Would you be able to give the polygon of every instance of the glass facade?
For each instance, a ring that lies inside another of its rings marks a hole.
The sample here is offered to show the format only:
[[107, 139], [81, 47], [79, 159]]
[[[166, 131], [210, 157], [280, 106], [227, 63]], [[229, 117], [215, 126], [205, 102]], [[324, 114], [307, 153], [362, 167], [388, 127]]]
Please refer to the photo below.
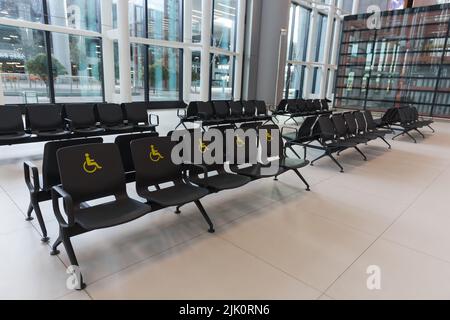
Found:
[[214, 55], [212, 59], [213, 59], [212, 69], [211, 92], [211, 100], [229, 100], [233, 98], [233, 90], [234, 58], [233, 56], [225, 55]]
[[383, 13], [381, 29], [369, 30], [366, 24], [366, 16], [350, 16], [345, 19], [339, 62], [339, 69], [336, 81], [336, 107], [354, 107], [382, 111], [393, 106], [398, 106], [406, 101], [416, 106], [421, 114], [444, 117], [450, 117], [450, 92], [445, 88], [449, 85], [450, 73], [450, 57], [448, 49], [450, 12], [450, 4], [429, 7], [415, 8]]

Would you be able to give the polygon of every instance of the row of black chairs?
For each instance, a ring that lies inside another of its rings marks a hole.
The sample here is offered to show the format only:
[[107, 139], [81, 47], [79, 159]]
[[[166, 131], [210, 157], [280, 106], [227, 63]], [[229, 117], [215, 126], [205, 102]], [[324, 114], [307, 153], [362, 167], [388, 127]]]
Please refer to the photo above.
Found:
[[288, 116], [284, 123], [286, 123], [290, 120], [292, 120], [298, 125], [296, 118], [317, 115], [326, 114], [330, 114], [331, 112], [329, 105], [330, 100], [326, 99], [282, 99], [272, 114], [275, 118], [278, 116]]
[[271, 121], [272, 117], [268, 113], [268, 107], [264, 101], [252, 101], [207, 101], [209, 102], [198, 101], [190, 102], [185, 110], [181, 109], [178, 110], [178, 116], [180, 119], [180, 123], [177, 127], [186, 123], [200, 122], [203, 127], [227, 124], [233, 124], [247, 122], [252, 122], [261, 121], [266, 122]]
[[393, 132], [389, 129], [383, 129], [378, 127], [370, 111], [360, 112], [356, 112], [336, 113], [332, 115], [326, 115], [306, 117], [299, 129], [295, 128], [285, 127], [282, 131], [283, 138], [287, 140], [290, 145], [296, 145], [304, 147], [304, 158], [306, 158], [306, 149], [310, 148], [324, 151], [324, 153], [310, 163], [312, 165], [321, 158], [328, 157], [344, 172], [344, 168], [342, 166], [332, 154], [338, 153], [339, 154], [345, 150], [350, 149], [354, 149], [362, 155], [364, 160], [368, 159], [358, 146], [361, 144], [365, 144], [376, 139], [380, 139], [386, 143], [390, 150], [391, 146], [384, 137]]
[[34, 104], [25, 106], [25, 126], [20, 106], [0, 106], [0, 145], [4, 145], [60, 139], [94, 136], [132, 132], [154, 131], [159, 124], [159, 116], [147, 114], [147, 107], [145, 103], [136, 102], [132, 103], [125, 103], [121, 105], [105, 103], [55, 104]]
[[[75, 146], [60, 148], [56, 153], [61, 185], [53, 186], [51, 193], [54, 212], [60, 226], [60, 234], [52, 248], [52, 255], [59, 254], [58, 246], [63, 243], [72, 265], [79, 266], [70, 238], [90, 231], [114, 226], [134, 220], [147, 214], [168, 207], [179, 207], [189, 203], [195, 203], [209, 227], [208, 232], [214, 233], [214, 225], [202, 205], [200, 200], [208, 194], [241, 187], [253, 180], [278, 176], [291, 170], [297, 174], [309, 190], [309, 186], [298, 170], [310, 163], [304, 159], [288, 157], [278, 126], [274, 125], [259, 126], [257, 139], [251, 139], [247, 134], [250, 129], [240, 131], [235, 134], [232, 141], [235, 154], [238, 149], [244, 150], [245, 158], [242, 163], [230, 165], [231, 172], [226, 170], [224, 163], [208, 164], [204, 162], [194, 165], [190, 158], [180, 165], [173, 162], [171, 155], [178, 142], [169, 137], [134, 137], [127, 146], [88, 141]], [[123, 162], [122, 152], [130, 154], [135, 172], [136, 189], [139, 196], [145, 199], [145, 203], [130, 198], [126, 190], [127, 174]], [[205, 153], [214, 141], [203, 141], [202, 137], [200, 141], [191, 144], [192, 152], [191, 157], [195, 157], [194, 152]], [[88, 207], [85, 202], [102, 198], [113, 195], [116, 200]], [[255, 153], [249, 152], [255, 148], [265, 148], [268, 157], [263, 160], [257, 158]], [[196, 132], [183, 130], [182, 140], [188, 138], [195, 142]], [[233, 126], [214, 127], [225, 136], [227, 129], [233, 129]], [[272, 161], [277, 161], [275, 169], [268, 174], [263, 169], [273, 164]], [[62, 196], [65, 214], [63, 216], [59, 201]], [[79, 276], [80, 289], [84, 287], [81, 275]], [[278, 152], [271, 147], [278, 144]], [[273, 140], [277, 135], [279, 140]]]
[[410, 133], [413, 131], [417, 132], [425, 139], [425, 135], [419, 130], [427, 126], [434, 134], [435, 130], [430, 126], [435, 122], [432, 120], [427, 120], [419, 117], [419, 114], [417, 108], [410, 106], [404, 106], [397, 108], [391, 108], [386, 111], [382, 118], [382, 124], [390, 128], [401, 132], [393, 137], [393, 140], [400, 136], [406, 135], [410, 137], [416, 144], [417, 142], [416, 138]]

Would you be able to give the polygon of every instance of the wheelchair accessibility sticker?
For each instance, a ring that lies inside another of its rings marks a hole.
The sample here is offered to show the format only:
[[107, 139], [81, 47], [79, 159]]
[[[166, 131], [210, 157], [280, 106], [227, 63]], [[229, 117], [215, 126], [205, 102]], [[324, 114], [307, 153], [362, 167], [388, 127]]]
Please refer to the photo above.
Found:
[[151, 150], [149, 156], [151, 161], [155, 162], [159, 162], [160, 160], [164, 159], [164, 155], [163, 157], [160, 152], [156, 149], [154, 145], [151, 145], [150, 148]]
[[102, 169], [102, 165], [101, 167], [93, 158], [92, 160], [89, 153], [86, 153], [85, 156], [85, 160], [83, 164], [83, 168], [86, 173], [91, 174], [95, 173], [97, 171]]
[[268, 129], [266, 132], [266, 138], [268, 142], [271, 142], [272, 140], [272, 135], [269, 131]]
[[244, 139], [243, 141], [241, 137], [237, 136], [236, 137], [236, 142], [238, 147], [243, 147], [245, 146], [245, 142]]
[[199, 149], [201, 153], [205, 153], [208, 149], [209, 150], [207, 145], [203, 142], [201, 138], [199, 140]]

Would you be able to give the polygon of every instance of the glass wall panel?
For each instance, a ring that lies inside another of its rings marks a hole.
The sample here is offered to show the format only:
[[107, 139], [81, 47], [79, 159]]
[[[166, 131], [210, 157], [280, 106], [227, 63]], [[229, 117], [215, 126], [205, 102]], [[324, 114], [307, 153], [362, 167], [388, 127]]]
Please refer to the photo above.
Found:
[[42, 0], [0, 0], [0, 17], [30, 21], [35, 22], [39, 22], [43, 23], [44, 21], [43, 9]]
[[212, 71], [211, 96], [211, 100], [229, 100], [233, 98], [234, 61], [234, 57], [226, 55], [213, 55]]
[[202, 0], [192, 0], [192, 42], [195, 43], [200, 43], [201, 41], [201, 37], [202, 15]]
[[201, 67], [201, 52], [199, 51], [193, 51], [192, 54], [192, 68], [191, 89], [191, 94], [200, 94]]
[[152, 39], [175, 41], [181, 41], [181, 8], [182, 0], [152, 0], [148, 2], [148, 37]]
[[131, 81], [132, 97], [133, 101], [145, 101], [145, 67], [144, 69], [145, 63], [145, 54], [147, 54], [147, 49], [145, 45], [137, 44], [131, 44]]
[[49, 20], [50, 24], [70, 27], [76, 29], [81, 29], [99, 32], [101, 32], [101, 25], [100, 0], [48, 0]]
[[289, 87], [288, 98], [291, 99], [298, 98], [302, 98], [303, 96], [303, 86], [305, 78], [305, 74], [306, 66], [300, 65], [296, 65], [294, 66], [290, 66], [289, 75], [289, 79], [286, 80], [290, 82], [289, 83], [287, 87]]
[[52, 33], [52, 53], [54, 57], [53, 63], [54, 75], [53, 79], [55, 91], [55, 98], [56, 102], [91, 102], [103, 100], [102, 89], [102, 73], [101, 40], [98, 38], [86, 37], [64, 34]]
[[156, 46], [150, 46], [148, 54], [149, 56], [149, 75], [150, 101], [176, 101], [180, 99], [179, 84], [179, 71], [180, 49], [160, 47]]
[[[2, 80], [3, 89], [5, 97], [5, 103], [9, 104], [32, 103], [47, 103], [50, 101], [49, 96], [49, 83], [47, 57], [45, 46], [45, 36], [43, 31], [21, 28], [5, 26], [1, 26], [0, 31], [0, 69]], [[61, 73], [68, 72], [62, 68], [59, 68], [55, 71]], [[54, 58], [55, 65], [59, 66]]]
[[214, 3], [213, 26], [213, 46], [221, 48], [230, 51], [234, 51], [235, 47], [236, 30], [237, 12], [238, 4], [238, 0], [215, 0]]
[[129, 0], [129, 16], [128, 20], [129, 22], [130, 36], [135, 37], [145, 37], [146, 33], [145, 26], [145, 0]]

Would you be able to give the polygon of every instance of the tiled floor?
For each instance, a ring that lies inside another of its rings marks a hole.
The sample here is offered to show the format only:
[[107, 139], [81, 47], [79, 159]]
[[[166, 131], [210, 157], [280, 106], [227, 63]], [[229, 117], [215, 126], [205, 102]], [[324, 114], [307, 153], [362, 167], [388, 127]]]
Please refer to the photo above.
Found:
[[[63, 248], [59, 257], [49, 256], [50, 246], [41, 243], [37, 222], [25, 222], [24, 217], [28, 204], [28, 195], [23, 181], [22, 164], [24, 158], [39, 163], [42, 144], [4, 147], [0, 159], [0, 275], [0, 298], [83, 299], [107, 299], [111, 298], [148, 299], [362, 299], [428, 298], [450, 299], [450, 212], [447, 199], [450, 195], [450, 122], [435, 123], [437, 134], [427, 133], [427, 137], [416, 145], [404, 137], [393, 143], [393, 149], [388, 151], [382, 142], [373, 142], [362, 148], [370, 160], [364, 163], [358, 153], [347, 151], [339, 157], [347, 172], [342, 175], [330, 161], [325, 159], [301, 171], [313, 186], [309, 194], [294, 173], [287, 173], [277, 182], [270, 179], [254, 182], [240, 189], [209, 196], [202, 202], [216, 225], [216, 234], [207, 234], [204, 220], [193, 205], [184, 207], [180, 216], [167, 209], [122, 226], [90, 233], [72, 239], [88, 288], [77, 293], [66, 288], [68, 259]], [[381, 269], [381, 290], [368, 290], [367, 285], [367, 268], [373, 265]], [[56, 238], [58, 227], [48, 201], [42, 207], [52, 241]], [[162, 117], [164, 132], [174, 127]], [[133, 185], [129, 185], [130, 194], [134, 194]]]

